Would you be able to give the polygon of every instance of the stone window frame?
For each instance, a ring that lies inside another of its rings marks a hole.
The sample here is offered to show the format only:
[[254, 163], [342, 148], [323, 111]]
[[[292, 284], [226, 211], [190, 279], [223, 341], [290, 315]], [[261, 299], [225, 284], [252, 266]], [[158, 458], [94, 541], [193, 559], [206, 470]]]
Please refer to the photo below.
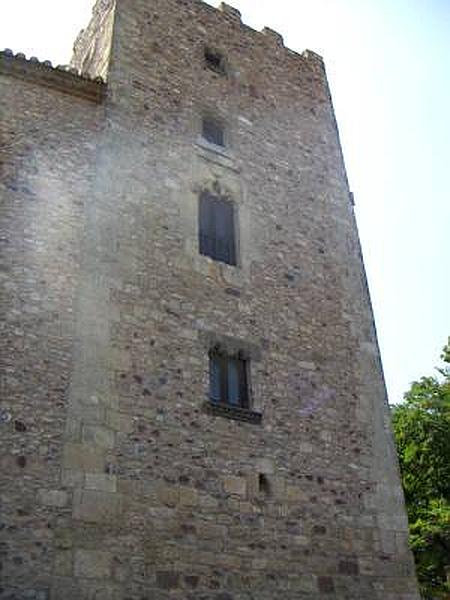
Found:
[[[196, 118], [195, 128], [196, 130], [196, 139], [197, 145], [208, 152], [212, 156], [217, 156], [219, 160], [223, 157], [227, 161], [233, 161], [232, 144], [232, 129], [227, 118], [217, 110], [210, 107], [211, 106], [204, 105], [199, 107]], [[221, 128], [223, 133], [223, 145], [215, 143], [207, 139], [204, 134], [204, 125], [205, 121], [211, 121]]]
[[[204, 276], [218, 278], [223, 281], [227, 286], [239, 289], [250, 281], [251, 266], [260, 256], [260, 248], [252, 236], [252, 221], [250, 207], [248, 200], [246, 187], [235, 169], [224, 165], [225, 156], [207, 151], [199, 146], [195, 158], [195, 168], [196, 178], [187, 194], [183, 192], [182, 199], [185, 205], [184, 215], [186, 232], [184, 245], [185, 251], [182, 260], [186, 268], [193, 269]], [[208, 190], [214, 193], [218, 190], [232, 199], [235, 204], [236, 265], [229, 265], [223, 262], [216, 261], [199, 253], [198, 212], [198, 205], [200, 194]]]
[[[202, 260], [212, 261], [215, 264], [221, 265], [229, 271], [233, 271], [242, 268], [241, 243], [240, 216], [241, 212], [239, 202], [235, 198], [232, 191], [226, 187], [221, 185], [217, 179], [207, 184], [196, 187], [196, 250], [198, 257]], [[221, 260], [217, 260], [210, 256], [200, 253], [200, 200], [204, 194], [209, 194], [232, 204], [233, 210], [234, 246], [234, 262], [230, 264]]]
[[[254, 377], [255, 369], [255, 363], [261, 361], [262, 356], [260, 347], [248, 341], [209, 331], [202, 331], [200, 337], [205, 353], [206, 363], [205, 394], [206, 398], [203, 403], [203, 407], [206, 413], [212, 415], [253, 424], [261, 424], [263, 418], [261, 403], [255, 395]], [[210, 397], [210, 356], [215, 353], [232, 358], [238, 358], [245, 362], [246, 387], [247, 391], [246, 400], [247, 406], [234, 406], [230, 404], [214, 402]]]
[[[201, 122], [201, 129], [200, 133], [202, 141], [215, 147], [223, 151], [229, 147], [229, 136], [228, 129], [223, 119], [210, 111], [206, 111], [202, 113]], [[208, 129], [212, 130], [216, 129], [220, 133], [221, 143], [217, 143], [212, 139], [208, 137]]]
[[214, 73], [222, 77], [226, 77], [228, 74], [228, 64], [226, 58], [225, 53], [219, 49], [213, 46], [207, 44], [203, 46], [203, 62], [205, 69]]

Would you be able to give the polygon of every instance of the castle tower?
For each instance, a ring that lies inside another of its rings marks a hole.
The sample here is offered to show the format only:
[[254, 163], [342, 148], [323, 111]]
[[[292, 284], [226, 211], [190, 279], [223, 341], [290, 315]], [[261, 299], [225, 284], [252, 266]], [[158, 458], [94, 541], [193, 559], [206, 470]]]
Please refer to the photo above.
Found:
[[239, 11], [223, 3], [218, 10], [197, 0], [98, 0], [90, 26], [77, 39], [72, 69], [54, 68], [5, 51], [0, 57], [0, 83], [5, 117], [2, 121], [2, 228], [5, 232], [3, 364], [5, 368], [0, 414], [5, 556], [1, 599], [72, 600], [326, 600], [418, 600], [418, 596], [378, 349], [353, 210], [323, 63], [314, 52], [296, 53], [284, 47], [282, 36], [267, 28], [258, 33], [242, 23]]

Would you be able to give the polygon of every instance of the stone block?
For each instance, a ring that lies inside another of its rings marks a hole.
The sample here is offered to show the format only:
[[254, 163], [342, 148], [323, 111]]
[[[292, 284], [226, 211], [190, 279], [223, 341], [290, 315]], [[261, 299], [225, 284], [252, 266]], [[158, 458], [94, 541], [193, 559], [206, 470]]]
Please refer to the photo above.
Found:
[[100, 581], [95, 580], [97, 579], [88, 579], [81, 582], [82, 595], [76, 600], [123, 600], [123, 596], [121, 588], [113, 584]]
[[217, 555], [216, 556], [214, 562], [220, 567], [225, 568], [223, 569], [229, 570], [240, 569], [242, 565], [242, 558], [238, 555], [228, 554], [222, 553]]
[[269, 478], [270, 491], [272, 497], [278, 500], [284, 500], [286, 497], [286, 482], [284, 478], [277, 476], [273, 476]]
[[159, 501], [165, 505], [171, 507], [173, 507], [177, 505], [179, 501], [179, 489], [173, 486], [169, 486], [161, 483], [159, 483], [155, 486], [156, 488], [156, 495]]
[[67, 492], [63, 490], [48, 490], [40, 489], [38, 495], [40, 503], [46, 506], [55, 507], [61, 508], [67, 505], [69, 497]]
[[294, 538], [295, 543], [300, 546], [308, 546], [310, 543], [310, 539], [307, 537], [303, 535], [295, 535]]
[[71, 408], [71, 414], [70, 419], [74, 421], [74, 424], [82, 422], [86, 423], [97, 424], [103, 424], [105, 419], [105, 410], [103, 406], [99, 405], [93, 405], [84, 403], [79, 401], [72, 403]]
[[92, 446], [107, 449], [111, 449], [114, 447], [115, 437], [114, 432], [109, 429], [103, 427], [91, 425], [85, 425], [83, 428], [83, 441]]
[[117, 491], [117, 476], [103, 473], [86, 473], [85, 478], [85, 490], [96, 490], [106, 492], [113, 493]]
[[307, 361], [301, 361], [298, 363], [298, 367], [301, 369], [309, 371], [315, 371], [317, 368], [315, 364], [315, 363]]
[[106, 415], [106, 424], [113, 430], [118, 432], [127, 433], [131, 433], [133, 430], [133, 419], [128, 415], [115, 411], [111, 410], [107, 410]]
[[188, 506], [192, 507], [198, 505], [199, 501], [198, 492], [196, 489], [187, 487], [179, 487], [179, 504], [182, 506]]
[[212, 496], [206, 494], [202, 494], [199, 498], [199, 502], [201, 507], [206, 510], [210, 510], [214, 511], [218, 506], [218, 500]]
[[88, 522], [99, 523], [114, 523], [118, 517], [122, 509], [122, 497], [118, 494], [113, 494], [99, 491], [89, 490], [76, 490], [74, 495], [73, 518]]
[[66, 445], [64, 449], [63, 464], [66, 469], [81, 472], [103, 472], [105, 464], [104, 452], [98, 448], [93, 448], [89, 446], [81, 444], [73, 444], [71, 443]]
[[255, 469], [258, 473], [268, 474], [270, 475], [274, 474], [275, 470], [275, 466], [273, 460], [265, 458], [261, 458], [261, 459], [256, 460]]
[[318, 588], [320, 593], [326, 594], [330, 594], [335, 592], [335, 588], [333, 578], [328, 576], [319, 576], [318, 579]]
[[359, 574], [359, 566], [357, 560], [348, 559], [339, 561], [338, 570], [340, 574], [345, 575], [350, 575], [354, 576]]
[[110, 577], [112, 572], [112, 555], [108, 552], [93, 550], [77, 550], [75, 553], [74, 568], [75, 576], [77, 577], [89, 579], [104, 579]]
[[73, 530], [66, 528], [57, 528], [54, 533], [54, 544], [56, 549], [61, 550], [66, 550], [72, 548], [73, 544], [73, 540], [74, 534]]
[[63, 486], [68, 487], [82, 487], [84, 484], [84, 478], [85, 476], [83, 471], [79, 471], [68, 469], [63, 469], [61, 476], [61, 482]]
[[247, 490], [247, 483], [245, 478], [239, 477], [228, 477], [224, 479], [224, 488], [225, 492], [231, 495], [237, 495], [242, 497], [246, 496]]
[[257, 559], [253, 559], [251, 563], [252, 571], [255, 570], [257, 571], [266, 570], [266, 569], [268, 565], [268, 560], [264, 558], [255, 558]]
[[307, 500], [307, 495], [300, 487], [288, 485], [286, 489], [286, 498], [288, 502], [303, 502]]
[[60, 551], [55, 554], [55, 558], [54, 569], [55, 574], [60, 577], [71, 577], [73, 570], [73, 553], [69, 550], [64, 551]]
[[166, 590], [170, 590], [178, 588], [180, 581], [180, 577], [179, 573], [172, 571], [158, 571], [156, 574], [156, 583], [159, 588]]
[[305, 454], [309, 454], [313, 452], [313, 447], [311, 443], [307, 442], [300, 442], [299, 447], [300, 452]]
[[58, 577], [54, 579], [53, 585], [51, 589], [51, 599], [60, 600], [84, 600], [85, 598], [82, 591], [79, 586], [78, 582], [74, 581], [72, 577]]
[[314, 575], [306, 574], [308, 575], [303, 575], [296, 579], [296, 588], [302, 592], [310, 594], [317, 592], [317, 580]]
[[196, 531], [199, 538], [203, 538], [216, 539], [218, 543], [226, 534], [226, 529], [224, 526], [215, 524], [214, 522], [208, 521], [201, 521], [196, 524]]

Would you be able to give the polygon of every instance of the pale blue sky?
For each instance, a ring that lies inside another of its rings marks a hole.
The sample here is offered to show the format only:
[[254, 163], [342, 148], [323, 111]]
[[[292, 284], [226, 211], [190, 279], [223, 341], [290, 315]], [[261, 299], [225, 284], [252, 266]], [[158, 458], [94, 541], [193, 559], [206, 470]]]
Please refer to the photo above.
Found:
[[[351, 188], [355, 195], [357, 217], [375, 313], [390, 402], [399, 401], [410, 382], [424, 374], [431, 374], [450, 330], [450, 116], [450, 0], [229, 0], [242, 13], [244, 22], [257, 29], [267, 25], [283, 34], [287, 46], [298, 51], [309, 48], [324, 56], [335, 106]], [[72, 44], [79, 30], [88, 23], [93, 0], [1, 0], [0, 45], [61, 64], [69, 61]]]

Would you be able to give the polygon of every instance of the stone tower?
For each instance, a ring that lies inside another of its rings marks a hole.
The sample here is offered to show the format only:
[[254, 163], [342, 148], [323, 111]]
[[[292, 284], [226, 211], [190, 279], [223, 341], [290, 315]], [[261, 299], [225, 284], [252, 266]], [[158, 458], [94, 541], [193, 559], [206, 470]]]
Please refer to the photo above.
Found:
[[267, 28], [258, 33], [242, 23], [239, 11], [223, 3], [218, 10], [197, 0], [98, 0], [89, 26], [78, 38], [71, 68], [56, 67], [6, 51], [0, 54], [2, 206], [2, 362], [4, 369], [0, 415], [3, 577], [0, 599], [83, 600], [418, 600], [414, 569], [407, 543], [407, 523], [391, 434], [382, 372], [352, 204], [322, 59], [313, 52], [296, 53], [284, 47], [281, 35]]

